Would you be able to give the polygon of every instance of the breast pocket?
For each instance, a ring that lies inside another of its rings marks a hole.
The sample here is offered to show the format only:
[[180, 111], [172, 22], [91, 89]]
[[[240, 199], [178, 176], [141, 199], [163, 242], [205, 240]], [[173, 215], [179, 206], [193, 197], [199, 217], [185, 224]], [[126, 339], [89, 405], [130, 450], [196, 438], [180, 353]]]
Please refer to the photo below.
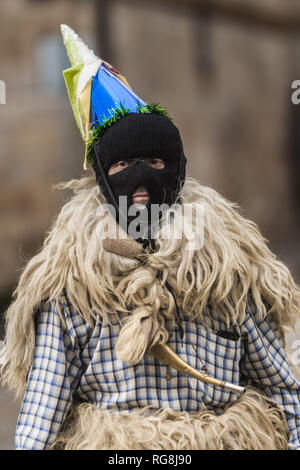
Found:
[[[240, 370], [239, 366], [240, 360], [243, 354], [243, 345], [241, 339], [228, 332], [222, 332], [214, 333], [206, 329], [202, 326], [195, 325], [196, 329], [195, 334], [190, 334], [190, 339], [193, 344], [197, 346], [197, 356], [195, 352], [192, 358], [194, 365], [198, 370], [205, 366], [208, 374], [222, 381], [228, 382], [239, 385], [240, 377]], [[199, 380], [190, 378], [190, 384], [197, 392], [205, 405], [223, 405], [237, 399], [237, 395], [235, 393], [228, 391], [216, 386], [199, 381]], [[191, 354], [189, 349], [186, 360], [191, 364]]]

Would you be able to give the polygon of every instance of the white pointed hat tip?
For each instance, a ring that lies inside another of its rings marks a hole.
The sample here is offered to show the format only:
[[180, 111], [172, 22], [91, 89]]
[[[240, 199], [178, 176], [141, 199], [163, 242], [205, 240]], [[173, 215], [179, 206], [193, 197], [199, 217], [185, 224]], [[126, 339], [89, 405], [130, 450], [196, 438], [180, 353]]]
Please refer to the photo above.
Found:
[[62, 35], [64, 40], [65, 40], [69, 37], [77, 38], [78, 36], [72, 28], [65, 24], [61, 24], [60, 26]]
[[61, 24], [60, 27], [62, 33], [63, 33], [70, 29], [70, 28], [69, 26], [65, 24]]

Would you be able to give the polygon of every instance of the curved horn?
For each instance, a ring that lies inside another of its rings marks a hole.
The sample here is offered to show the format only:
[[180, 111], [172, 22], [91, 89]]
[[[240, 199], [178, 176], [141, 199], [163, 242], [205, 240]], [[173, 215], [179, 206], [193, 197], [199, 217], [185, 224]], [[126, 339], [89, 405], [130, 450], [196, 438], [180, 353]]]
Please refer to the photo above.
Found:
[[195, 369], [186, 362], [179, 356], [166, 344], [159, 344], [154, 346], [150, 349], [150, 353], [155, 357], [161, 361], [169, 366], [174, 368], [184, 374], [189, 375], [201, 381], [224, 389], [235, 393], [240, 394], [244, 393], [245, 388], [240, 386], [223, 381], [215, 378], [204, 372]]

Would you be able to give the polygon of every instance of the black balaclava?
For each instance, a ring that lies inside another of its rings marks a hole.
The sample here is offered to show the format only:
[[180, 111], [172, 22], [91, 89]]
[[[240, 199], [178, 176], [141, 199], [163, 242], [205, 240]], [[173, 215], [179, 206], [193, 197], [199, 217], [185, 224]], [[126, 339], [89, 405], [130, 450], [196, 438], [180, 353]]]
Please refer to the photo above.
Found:
[[[128, 231], [129, 225], [137, 215], [129, 216], [127, 211], [132, 204], [132, 195], [139, 186], [145, 186], [149, 195], [149, 200], [143, 215], [144, 225], [141, 229], [142, 235], [137, 241], [147, 240], [151, 238], [151, 226], [159, 221], [151, 219], [151, 204], [166, 204], [170, 206], [175, 203], [179, 192], [184, 182], [185, 174], [186, 159], [184, 155], [182, 142], [177, 128], [167, 116], [151, 113], [144, 114], [133, 113], [123, 117], [109, 127], [95, 145], [94, 152], [94, 168], [96, 175], [96, 179], [108, 203], [115, 207], [117, 221], [123, 229], [131, 235]], [[134, 160], [131, 164], [121, 171], [112, 175], [108, 175], [108, 171], [112, 164], [122, 160]], [[164, 160], [166, 166], [162, 169], [155, 169], [142, 160], [146, 158], [158, 158]], [[127, 208], [119, 204], [119, 196], [127, 196]], [[143, 213], [143, 208], [139, 212]]]

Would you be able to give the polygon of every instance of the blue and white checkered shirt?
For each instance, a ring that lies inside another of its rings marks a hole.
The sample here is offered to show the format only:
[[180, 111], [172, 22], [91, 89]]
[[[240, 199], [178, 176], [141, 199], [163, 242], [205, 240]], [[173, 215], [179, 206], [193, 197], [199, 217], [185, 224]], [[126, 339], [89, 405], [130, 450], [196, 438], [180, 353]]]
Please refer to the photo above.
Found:
[[[199, 381], [170, 368], [148, 354], [136, 365], [126, 364], [116, 357], [115, 346], [120, 330], [119, 321], [112, 319], [111, 324], [100, 320], [90, 327], [80, 314], [74, 310], [67, 297], [63, 295], [61, 304], [67, 324], [62, 323], [56, 309], [46, 303], [37, 316], [36, 345], [33, 363], [29, 373], [27, 387], [18, 419], [16, 433], [16, 449], [47, 449], [57, 436], [75, 395], [81, 400], [95, 403], [99, 408], [122, 411], [150, 406], [156, 409], [170, 407], [176, 410], [194, 412], [205, 406], [209, 409], [220, 408], [237, 398], [235, 394]], [[207, 367], [210, 374], [222, 380], [236, 384], [243, 384], [250, 380], [262, 389], [266, 395], [276, 400], [285, 409], [290, 433], [289, 448], [300, 448], [300, 384], [292, 374], [277, 327], [271, 317], [261, 322], [254, 321], [254, 316], [248, 308], [246, 318], [242, 326], [235, 328], [231, 337], [224, 337], [225, 325], [210, 312], [205, 319], [207, 327], [197, 321], [187, 320], [183, 322], [189, 342], [180, 340], [177, 330], [170, 322], [168, 326], [171, 333], [168, 344], [185, 360], [195, 368], [200, 368], [192, 343], [197, 346], [198, 354]]]

